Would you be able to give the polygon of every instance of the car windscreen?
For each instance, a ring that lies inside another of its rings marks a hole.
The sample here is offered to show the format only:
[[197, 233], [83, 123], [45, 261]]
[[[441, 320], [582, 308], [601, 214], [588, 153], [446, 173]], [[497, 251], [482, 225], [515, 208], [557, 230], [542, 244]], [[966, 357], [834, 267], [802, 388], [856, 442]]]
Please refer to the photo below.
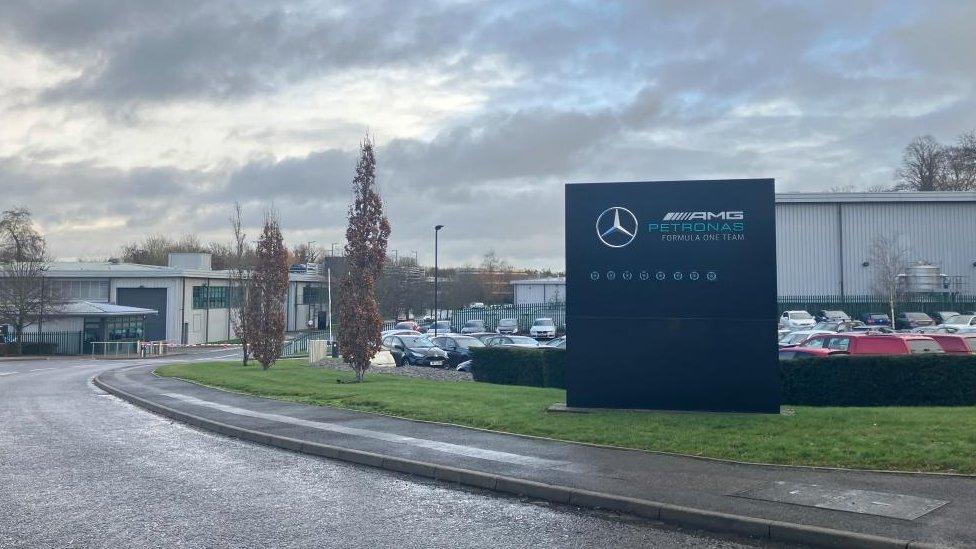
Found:
[[553, 320], [549, 319], [537, 319], [533, 322], [533, 326], [550, 327], [554, 326]]
[[929, 320], [930, 318], [925, 313], [915, 312], [907, 312], [904, 317], [916, 320]]
[[424, 336], [402, 336], [401, 338], [406, 346], [413, 348], [427, 348], [435, 346], [428, 337]]
[[513, 319], [501, 319], [498, 324], [500, 326], [514, 326], [518, 323]]
[[973, 315], [956, 315], [947, 321], [946, 323], [951, 324], [958, 324], [967, 325], [972, 323]]
[[912, 354], [943, 353], [944, 351], [938, 343], [933, 340], [912, 339], [907, 341], [909, 349]]
[[525, 344], [538, 345], [538, 342], [534, 339], [530, 337], [518, 336], [513, 336], [508, 339], [511, 339], [513, 344]]
[[463, 348], [468, 349], [475, 347], [483, 347], [485, 346], [483, 342], [475, 338], [455, 338], [454, 340], [459, 346]]
[[788, 334], [781, 339], [780, 342], [786, 344], [798, 344], [805, 340], [810, 334], [804, 334], [792, 333]]
[[972, 352], [976, 353], [976, 337], [972, 337], [970, 338], [966, 338], [967, 343], [969, 348]]
[[789, 313], [789, 318], [795, 320], [805, 320], [814, 318], [810, 314], [804, 311], [799, 312], [793, 312]]
[[470, 320], [465, 323], [465, 327], [480, 327], [484, 325], [484, 322], [481, 320]]

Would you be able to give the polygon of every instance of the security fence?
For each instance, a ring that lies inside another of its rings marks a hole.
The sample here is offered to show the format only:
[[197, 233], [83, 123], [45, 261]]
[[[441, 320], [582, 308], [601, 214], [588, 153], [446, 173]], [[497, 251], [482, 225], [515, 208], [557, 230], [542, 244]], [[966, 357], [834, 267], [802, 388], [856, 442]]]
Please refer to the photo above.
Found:
[[[889, 304], [884, 300], [871, 295], [838, 296], [834, 295], [780, 297], [778, 301], [780, 312], [787, 310], [805, 310], [813, 314], [823, 310], [842, 310], [853, 318], [858, 318], [867, 313], [889, 313]], [[895, 312], [921, 312], [930, 313], [938, 311], [950, 311], [963, 312], [976, 310], [976, 296], [953, 294], [906, 295], [895, 303]]]
[[[22, 354], [27, 355], [76, 355], [81, 354], [84, 346], [84, 332], [62, 331], [56, 332], [25, 332], [20, 335], [19, 340]], [[9, 341], [5, 346], [12, 349], [16, 344]]]

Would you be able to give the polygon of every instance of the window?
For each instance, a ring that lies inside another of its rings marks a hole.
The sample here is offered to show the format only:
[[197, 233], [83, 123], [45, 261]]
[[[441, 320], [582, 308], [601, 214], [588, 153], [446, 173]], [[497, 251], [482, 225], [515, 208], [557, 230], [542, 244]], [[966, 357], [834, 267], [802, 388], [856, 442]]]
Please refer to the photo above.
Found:
[[230, 288], [223, 286], [208, 286], [193, 286], [193, 309], [208, 309], [229, 308]]
[[68, 301], [78, 301], [80, 300], [98, 302], [109, 302], [109, 288], [107, 280], [96, 280], [84, 279], [80, 280], [66, 279], [53, 279], [47, 282], [52, 297], [58, 299]]
[[109, 341], [134, 340], [142, 339], [144, 331], [144, 322], [142, 317], [128, 316], [111, 317], [106, 320], [106, 329]]
[[793, 312], [789, 313], [789, 318], [795, 320], [806, 320], [814, 318], [807, 312], [805, 311], [800, 311], [798, 312]]
[[850, 339], [846, 337], [834, 337], [830, 339], [827, 348], [834, 350], [845, 351], [849, 350], [850, 343]]
[[913, 339], [915, 340], [908, 340], [908, 347], [911, 353], [915, 354], [942, 353], [944, 352], [940, 345], [933, 340]]
[[326, 289], [320, 287], [304, 286], [302, 293], [302, 304], [322, 304], [327, 302], [328, 298]]
[[973, 353], [976, 353], [976, 337], [972, 338], [966, 338], [966, 340], [970, 349]]
[[806, 341], [802, 345], [803, 347], [816, 348], [824, 348], [825, 338], [815, 338]]

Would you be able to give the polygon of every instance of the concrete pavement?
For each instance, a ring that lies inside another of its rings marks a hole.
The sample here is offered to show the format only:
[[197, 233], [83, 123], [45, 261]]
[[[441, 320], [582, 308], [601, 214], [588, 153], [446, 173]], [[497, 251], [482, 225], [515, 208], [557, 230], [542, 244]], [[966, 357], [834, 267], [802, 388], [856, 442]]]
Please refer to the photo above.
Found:
[[[728, 549], [755, 545], [748, 540], [712, 536], [645, 521], [472, 490], [460, 490], [407, 475], [283, 451], [201, 431], [136, 408], [90, 385], [90, 378], [101, 372], [132, 364], [159, 365], [159, 361], [120, 362], [79, 359], [0, 362], [0, 498], [0, 547], [190, 547], [399, 547], [711, 547]], [[234, 357], [225, 349], [181, 357], [179, 361], [201, 361]]]
[[104, 386], [158, 411], [224, 433], [263, 443], [484, 487], [580, 505], [610, 508], [666, 521], [722, 531], [733, 531], [773, 539], [850, 545], [903, 547], [921, 544], [967, 547], [976, 545], [976, 479], [934, 475], [911, 475], [749, 465], [564, 443], [233, 394], [151, 374], [152, 365], [107, 372], [97, 379]]

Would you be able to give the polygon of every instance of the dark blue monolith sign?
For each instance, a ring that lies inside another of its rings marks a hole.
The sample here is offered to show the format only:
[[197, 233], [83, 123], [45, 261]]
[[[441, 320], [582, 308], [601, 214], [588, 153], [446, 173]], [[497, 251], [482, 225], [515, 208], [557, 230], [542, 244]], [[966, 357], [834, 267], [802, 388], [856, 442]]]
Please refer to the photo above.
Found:
[[567, 406], [585, 407], [779, 413], [775, 236], [774, 183], [772, 179], [749, 180], [683, 181], [567, 184], [566, 189], [567, 330]]

